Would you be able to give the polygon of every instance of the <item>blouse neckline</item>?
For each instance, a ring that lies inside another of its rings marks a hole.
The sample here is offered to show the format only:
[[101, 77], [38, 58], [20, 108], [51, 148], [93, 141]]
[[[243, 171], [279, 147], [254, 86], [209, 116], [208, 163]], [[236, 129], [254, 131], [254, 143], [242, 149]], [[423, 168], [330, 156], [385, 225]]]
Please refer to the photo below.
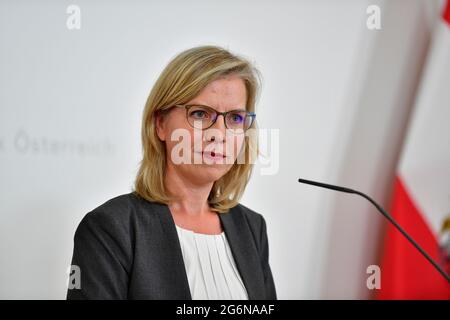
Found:
[[182, 231], [191, 233], [195, 235], [204, 236], [217, 237], [225, 235], [223, 230], [220, 234], [209, 234], [194, 232], [194, 231], [183, 228], [175, 224], [176, 228], [181, 230]]

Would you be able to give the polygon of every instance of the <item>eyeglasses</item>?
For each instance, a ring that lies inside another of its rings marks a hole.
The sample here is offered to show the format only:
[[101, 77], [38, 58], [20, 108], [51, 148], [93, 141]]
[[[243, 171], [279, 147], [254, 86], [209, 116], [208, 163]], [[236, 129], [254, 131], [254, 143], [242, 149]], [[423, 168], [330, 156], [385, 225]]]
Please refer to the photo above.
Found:
[[220, 112], [208, 106], [202, 105], [189, 105], [174, 105], [174, 107], [186, 108], [186, 117], [189, 124], [194, 128], [205, 130], [214, 125], [219, 115], [223, 115], [225, 126], [226, 128], [236, 130], [241, 129], [245, 131], [250, 128], [254, 121], [256, 114], [245, 110], [238, 109], [225, 112]]

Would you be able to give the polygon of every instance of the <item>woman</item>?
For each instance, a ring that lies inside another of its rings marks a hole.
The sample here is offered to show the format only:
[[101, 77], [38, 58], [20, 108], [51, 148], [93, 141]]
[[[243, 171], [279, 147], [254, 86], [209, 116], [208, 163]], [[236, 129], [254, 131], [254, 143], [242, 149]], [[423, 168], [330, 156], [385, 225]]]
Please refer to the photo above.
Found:
[[116, 197], [97, 207], [83, 218], [75, 232], [72, 265], [80, 269], [80, 283], [67, 291], [67, 299], [276, 299], [276, 291], [268, 259], [269, 251], [265, 220], [263, 216], [238, 203], [251, 174], [253, 155], [258, 152], [256, 140], [249, 133], [256, 128], [254, 111], [259, 84], [256, 69], [246, 60], [218, 47], [203, 46], [186, 50], [174, 58], [164, 70], [151, 91], [144, 110], [142, 128], [143, 156], [133, 192]]

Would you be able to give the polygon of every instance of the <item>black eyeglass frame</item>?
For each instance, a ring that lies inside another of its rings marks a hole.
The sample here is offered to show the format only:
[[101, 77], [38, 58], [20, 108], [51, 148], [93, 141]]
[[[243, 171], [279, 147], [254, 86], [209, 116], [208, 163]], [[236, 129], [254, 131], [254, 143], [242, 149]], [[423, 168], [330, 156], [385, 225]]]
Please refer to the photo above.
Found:
[[[237, 109], [231, 110], [224, 112], [220, 112], [213, 108], [209, 106], [200, 104], [178, 104], [171, 106], [174, 107], [185, 108], [186, 110], [186, 119], [189, 124], [190, 125], [194, 128], [198, 129], [191, 124], [189, 120], [189, 109], [193, 107], [202, 107], [208, 109], [210, 109], [213, 113], [217, 114], [216, 115], [210, 126], [201, 129], [204, 130], [208, 129], [211, 127], [215, 124], [219, 116], [222, 115], [224, 120], [225, 128], [229, 129], [226, 122], [226, 118], [227, 114], [235, 112], [245, 112], [247, 116], [251, 117], [251, 122], [248, 128], [244, 129], [244, 132], [251, 128], [253, 124], [256, 117], [256, 113], [250, 112], [246, 110], [242, 109]], [[168, 111], [171, 107], [161, 110], [164, 111]], [[231, 129], [229, 130], [233, 130], [235, 129]]]

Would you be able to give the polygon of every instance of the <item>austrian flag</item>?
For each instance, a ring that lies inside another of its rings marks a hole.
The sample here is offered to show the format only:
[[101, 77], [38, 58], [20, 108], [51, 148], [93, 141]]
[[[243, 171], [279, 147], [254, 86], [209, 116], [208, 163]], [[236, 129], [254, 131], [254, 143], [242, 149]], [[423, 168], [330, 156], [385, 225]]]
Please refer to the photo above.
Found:
[[[393, 198], [390, 210], [393, 217], [444, 270], [449, 274], [450, 226], [450, 1], [448, 1], [439, 25], [436, 29], [412, 117], [410, 122], [395, 181]], [[450, 285], [440, 273], [393, 227], [389, 226], [386, 235], [381, 268], [381, 288], [377, 296], [378, 299], [450, 299]]]

